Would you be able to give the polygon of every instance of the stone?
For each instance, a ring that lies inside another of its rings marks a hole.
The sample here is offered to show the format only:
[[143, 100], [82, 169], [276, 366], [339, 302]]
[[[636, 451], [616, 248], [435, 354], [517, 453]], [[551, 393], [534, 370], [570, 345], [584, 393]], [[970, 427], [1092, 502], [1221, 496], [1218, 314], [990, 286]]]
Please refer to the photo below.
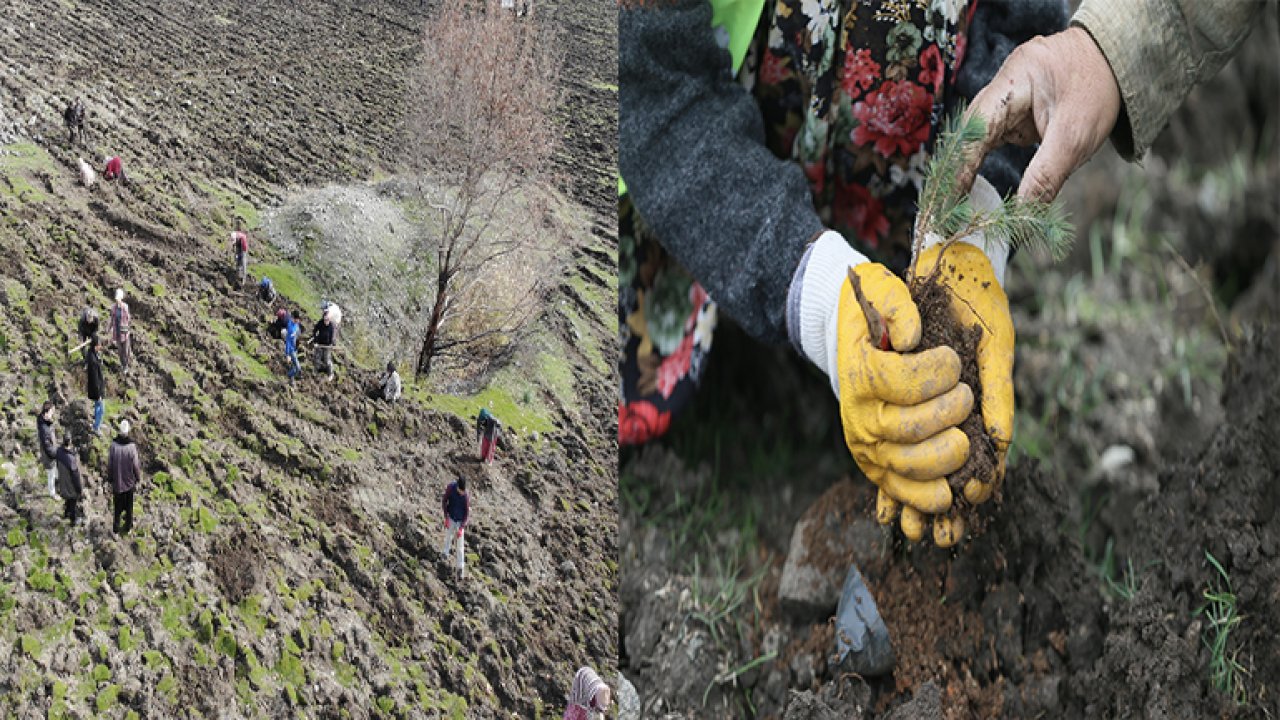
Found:
[[938, 720], [942, 719], [941, 698], [941, 692], [938, 686], [930, 679], [917, 688], [911, 700], [899, 706], [886, 716], [884, 720]]
[[638, 694], [633, 684], [620, 672], [617, 677], [615, 698], [618, 708], [618, 720], [641, 720], [641, 702]]
[[856, 566], [850, 565], [844, 584], [836, 616], [836, 648], [837, 662], [842, 670], [869, 677], [885, 674], [892, 670], [895, 658], [888, 630], [881, 617], [872, 596]]
[[[881, 529], [872, 518], [852, 514], [849, 510], [855, 489], [851, 481], [846, 480], [833, 486], [808, 509], [794, 528], [779, 587], [779, 597], [782, 608], [795, 620], [808, 622], [819, 621], [831, 616], [838, 604], [848, 558], [861, 565], [871, 562], [879, 551], [883, 536]], [[809, 540], [817, 540], [822, 546], [808, 547]]]

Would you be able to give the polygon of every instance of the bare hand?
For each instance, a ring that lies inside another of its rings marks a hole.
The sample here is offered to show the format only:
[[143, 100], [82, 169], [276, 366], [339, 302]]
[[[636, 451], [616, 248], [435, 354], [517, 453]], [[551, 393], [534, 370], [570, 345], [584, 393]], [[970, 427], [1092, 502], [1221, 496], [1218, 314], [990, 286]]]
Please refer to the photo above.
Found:
[[961, 186], [968, 190], [986, 153], [1004, 144], [1028, 145], [1041, 143], [1022, 178], [1018, 196], [1052, 201], [1068, 177], [1094, 154], [1110, 134], [1119, 116], [1121, 97], [1118, 84], [1104, 55], [1084, 28], [1073, 27], [1051, 36], [1035, 38], [1013, 50], [993, 80], [975, 98], [968, 112], [980, 114], [987, 122], [987, 133], [980, 149], [973, 153], [959, 175]]

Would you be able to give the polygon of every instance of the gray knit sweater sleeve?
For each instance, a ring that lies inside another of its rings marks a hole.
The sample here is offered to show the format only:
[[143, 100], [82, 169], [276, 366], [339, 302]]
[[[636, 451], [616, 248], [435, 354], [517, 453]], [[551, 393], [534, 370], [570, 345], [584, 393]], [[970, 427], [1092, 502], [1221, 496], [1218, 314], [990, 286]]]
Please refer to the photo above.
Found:
[[[990, 82], [1014, 48], [1038, 35], [1048, 35], [1062, 30], [1068, 22], [1068, 10], [1064, 0], [979, 0], [967, 36], [967, 46], [956, 82], [959, 99], [969, 102]], [[1003, 197], [1016, 189], [1036, 148], [1007, 145], [989, 153], [979, 171]]]
[[752, 336], [765, 342], [780, 343], [786, 339], [785, 312], [788, 287], [808, 242], [823, 230], [805, 177], [797, 164], [777, 158], [766, 148], [762, 115], [754, 99], [733, 77], [729, 53], [717, 40], [711, 25], [711, 5], [705, 0], [678, 0], [654, 9], [619, 9], [619, 167], [637, 212], [671, 255], [699, 281], [721, 308]]

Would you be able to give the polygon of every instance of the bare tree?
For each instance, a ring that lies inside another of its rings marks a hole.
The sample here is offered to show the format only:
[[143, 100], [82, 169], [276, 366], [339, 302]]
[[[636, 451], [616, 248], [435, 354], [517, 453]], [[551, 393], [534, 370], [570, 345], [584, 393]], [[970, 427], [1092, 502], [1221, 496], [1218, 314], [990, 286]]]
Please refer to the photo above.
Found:
[[558, 84], [561, 54], [547, 28], [498, 9], [496, 3], [446, 0], [424, 28], [421, 61], [408, 80], [407, 149], [419, 175], [418, 190], [424, 206], [438, 219], [416, 242], [416, 252], [434, 257], [435, 293], [417, 356], [417, 377], [429, 375], [434, 359], [499, 354], [513, 345], [536, 316], [553, 278], [541, 259], [551, 257], [554, 240], [546, 230], [552, 223], [548, 197], [549, 163], [559, 137], [551, 116], [562, 96]]

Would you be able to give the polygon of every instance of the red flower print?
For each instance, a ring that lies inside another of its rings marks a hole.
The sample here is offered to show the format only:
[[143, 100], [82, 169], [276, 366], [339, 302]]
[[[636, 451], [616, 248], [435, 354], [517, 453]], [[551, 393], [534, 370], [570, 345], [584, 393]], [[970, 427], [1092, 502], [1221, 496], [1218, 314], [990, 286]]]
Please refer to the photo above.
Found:
[[862, 92], [872, 87], [880, 75], [881, 67], [871, 56], [870, 49], [860, 49], [846, 53], [841, 83], [843, 89], [850, 98], [857, 98]]
[[785, 57], [775, 53], [770, 50], [766, 50], [760, 72], [760, 79], [763, 84], [768, 85], [779, 85], [788, 77], [788, 69], [785, 63]]
[[624, 445], [634, 445], [643, 443], [656, 438], [665, 433], [670, 425], [671, 415], [669, 411], [659, 412], [655, 405], [648, 401], [641, 400], [629, 403], [619, 402], [619, 444]]
[[891, 157], [895, 152], [904, 156], [911, 156], [929, 137], [932, 96], [923, 87], [906, 80], [898, 82], [886, 82], [853, 106], [853, 112], [860, 124], [853, 130], [852, 138], [855, 143], [861, 145], [874, 145], [875, 150], [885, 157]]
[[944, 68], [940, 52], [937, 45], [930, 44], [921, 55], [919, 61], [920, 67], [919, 82], [927, 86], [932, 86], [935, 95], [941, 91], [944, 77]]
[[660, 392], [664, 398], [669, 398], [675, 387], [681, 379], [687, 375], [691, 365], [691, 357], [694, 339], [692, 333], [687, 333], [675, 352], [663, 359], [658, 369], [657, 385]]
[[852, 183], [847, 185], [841, 184], [837, 187], [833, 208], [836, 222], [839, 226], [850, 228], [856, 233], [859, 239], [874, 248], [878, 248], [881, 239], [887, 237], [889, 226], [882, 201], [873, 195], [864, 185]]
[[955, 51], [954, 72], [958, 74], [960, 68], [963, 62], [967, 46], [967, 35], [961, 34], [955, 39]]

